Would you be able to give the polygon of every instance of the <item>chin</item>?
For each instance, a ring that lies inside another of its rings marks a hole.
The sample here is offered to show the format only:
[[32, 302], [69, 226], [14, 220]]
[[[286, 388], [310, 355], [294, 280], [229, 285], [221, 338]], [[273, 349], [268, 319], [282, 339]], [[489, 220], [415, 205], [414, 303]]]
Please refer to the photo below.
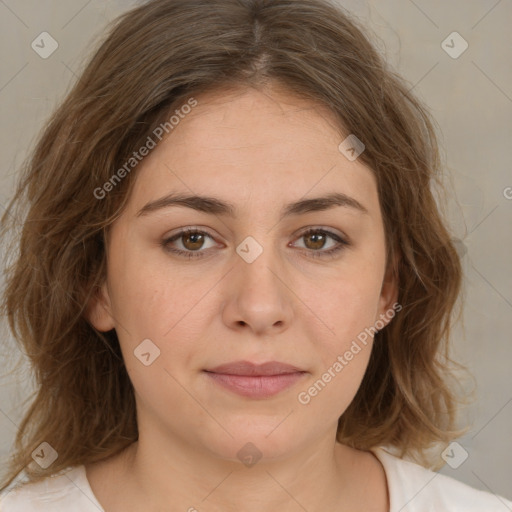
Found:
[[229, 461], [245, 463], [246, 460], [266, 460], [283, 458], [298, 449], [300, 444], [296, 434], [289, 431], [283, 424], [279, 424], [284, 418], [277, 421], [263, 421], [258, 425], [257, 419], [250, 421], [250, 425], [245, 425], [224, 423], [224, 426], [231, 436], [224, 431], [216, 438], [206, 441], [209, 450], [219, 457]]

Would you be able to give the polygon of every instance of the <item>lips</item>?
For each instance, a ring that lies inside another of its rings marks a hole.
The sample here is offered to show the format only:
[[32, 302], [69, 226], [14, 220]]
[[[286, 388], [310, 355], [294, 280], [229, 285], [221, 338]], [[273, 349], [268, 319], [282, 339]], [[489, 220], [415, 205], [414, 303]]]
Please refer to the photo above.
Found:
[[206, 371], [214, 373], [232, 375], [259, 376], [263, 376], [278, 375], [302, 372], [300, 368], [288, 364], [275, 361], [272, 361], [261, 364], [255, 364], [248, 361], [236, 361], [220, 365]]
[[289, 388], [304, 378], [307, 372], [295, 366], [284, 363], [273, 361], [261, 364], [256, 364], [246, 361], [237, 361], [221, 365], [205, 371], [206, 375], [214, 382], [223, 388], [242, 396], [255, 399], [269, 398]]

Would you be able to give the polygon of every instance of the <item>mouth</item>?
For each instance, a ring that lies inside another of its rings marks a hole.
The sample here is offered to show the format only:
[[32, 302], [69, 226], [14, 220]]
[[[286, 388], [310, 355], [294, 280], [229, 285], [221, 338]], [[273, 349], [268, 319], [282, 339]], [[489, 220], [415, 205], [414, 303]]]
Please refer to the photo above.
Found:
[[221, 365], [208, 370], [204, 370], [205, 373], [212, 381], [225, 389], [242, 396], [257, 399], [268, 398], [276, 395], [291, 387], [299, 381], [303, 379], [308, 372], [291, 365], [274, 361], [261, 364], [256, 364], [245, 361], [237, 361], [230, 363]]

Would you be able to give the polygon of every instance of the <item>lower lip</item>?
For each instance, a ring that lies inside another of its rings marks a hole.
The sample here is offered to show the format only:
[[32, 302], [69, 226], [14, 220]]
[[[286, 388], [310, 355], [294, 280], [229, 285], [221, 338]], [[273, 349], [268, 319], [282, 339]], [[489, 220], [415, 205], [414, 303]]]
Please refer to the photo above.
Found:
[[253, 398], [269, 398], [289, 388], [304, 377], [307, 372], [298, 372], [287, 374], [263, 376], [245, 376], [238, 375], [220, 374], [209, 372], [204, 372], [211, 378], [220, 385], [242, 396]]

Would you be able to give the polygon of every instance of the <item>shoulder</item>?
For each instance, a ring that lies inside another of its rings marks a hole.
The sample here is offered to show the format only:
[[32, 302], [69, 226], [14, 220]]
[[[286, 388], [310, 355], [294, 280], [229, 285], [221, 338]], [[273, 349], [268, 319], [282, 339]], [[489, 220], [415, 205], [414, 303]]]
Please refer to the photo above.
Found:
[[393, 455], [381, 447], [371, 450], [377, 457], [383, 465], [388, 483], [390, 502], [390, 512], [436, 512], [440, 511], [453, 512], [512, 512], [512, 502], [500, 496], [474, 488], [450, 477], [427, 469], [413, 462], [401, 459]]
[[104, 512], [92, 493], [87, 480], [84, 465], [68, 468], [37, 482], [22, 482], [0, 493], [0, 512], [67, 512], [71, 510], [78, 512]]

